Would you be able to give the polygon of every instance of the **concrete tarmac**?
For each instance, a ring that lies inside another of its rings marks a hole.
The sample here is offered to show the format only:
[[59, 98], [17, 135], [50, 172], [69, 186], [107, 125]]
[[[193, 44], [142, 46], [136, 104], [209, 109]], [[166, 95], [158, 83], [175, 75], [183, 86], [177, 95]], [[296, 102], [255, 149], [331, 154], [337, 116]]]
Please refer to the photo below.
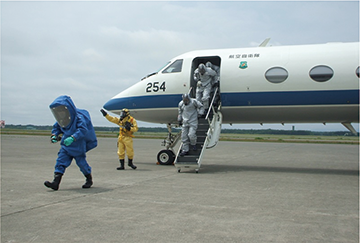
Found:
[[59, 144], [50, 144], [49, 137], [1, 135], [1, 243], [34, 242], [38, 243], [59, 242], [155, 242], [159, 243], [178, 242], [318, 242], [359, 242], [359, 147], [355, 145], [236, 142], [220, 142], [215, 148], [207, 150], [198, 175], [192, 170], [183, 170], [179, 174], [174, 166], [156, 165], [156, 155], [161, 148], [159, 139], [134, 139], [135, 154], [134, 163], [139, 167], [135, 171], [127, 167], [123, 172], [115, 169], [119, 166], [116, 150], [116, 138], [99, 138], [99, 146], [88, 153], [87, 158], [93, 170], [94, 186], [89, 189], [81, 189], [85, 179], [74, 161], [64, 175], [58, 192], [43, 186], [44, 180], [52, 180]]

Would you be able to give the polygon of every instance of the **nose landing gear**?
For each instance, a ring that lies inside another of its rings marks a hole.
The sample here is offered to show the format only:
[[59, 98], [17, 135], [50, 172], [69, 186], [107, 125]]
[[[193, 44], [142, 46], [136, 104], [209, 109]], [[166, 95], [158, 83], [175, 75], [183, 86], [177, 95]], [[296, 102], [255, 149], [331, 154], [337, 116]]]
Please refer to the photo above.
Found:
[[162, 150], [158, 153], [157, 158], [158, 164], [163, 165], [172, 165], [175, 159], [175, 153], [171, 150]]
[[166, 147], [166, 149], [160, 151], [157, 155], [157, 164], [164, 165], [172, 165], [175, 160], [176, 157], [174, 151], [173, 153], [173, 148], [177, 143], [179, 140], [181, 136], [181, 131], [179, 131], [176, 135], [172, 134], [172, 126], [171, 124], [167, 124], [168, 131], [168, 135], [164, 140], [161, 145]]

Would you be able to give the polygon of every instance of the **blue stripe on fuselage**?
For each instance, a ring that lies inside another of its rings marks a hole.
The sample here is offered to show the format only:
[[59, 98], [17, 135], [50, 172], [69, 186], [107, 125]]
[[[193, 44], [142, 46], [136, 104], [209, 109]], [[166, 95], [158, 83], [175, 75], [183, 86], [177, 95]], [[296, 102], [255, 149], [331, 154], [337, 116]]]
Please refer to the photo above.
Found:
[[226, 106], [283, 106], [304, 105], [302, 106], [311, 105], [334, 105], [355, 104], [359, 104], [359, 90], [331, 90], [327, 91], [297, 91], [275, 92], [255, 92], [233, 93], [221, 93], [221, 102], [223, 107]]
[[[295, 91], [273, 92], [249, 92], [227, 93], [221, 93], [221, 99], [222, 107], [240, 106], [244, 107], [249, 106], [285, 106], [304, 105], [302, 106], [311, 105], [340, 105], [359, 104], [359, 90], [331, 90], [327, 91]], [[175, 94], [171, 95], [160, 95], [142, 96], [119, 98], [112, 99], [105, 104], [104, 108], [108, 110], [120, 110], [124, 108], [133, 109], [164, 108], [177, 108], [178, 104], [181, 100], [181, 94]]]
[[103, 107], [107, 110], [120, 110], [124, 108], [133, 109], [137, 109], [160, 108], [169, 108], [178, 107], [178, 103], [182, 100], [182, 94], [175, 94], [173, 95], [162, 95], [140, 96], [120, 98], [110, 99]]

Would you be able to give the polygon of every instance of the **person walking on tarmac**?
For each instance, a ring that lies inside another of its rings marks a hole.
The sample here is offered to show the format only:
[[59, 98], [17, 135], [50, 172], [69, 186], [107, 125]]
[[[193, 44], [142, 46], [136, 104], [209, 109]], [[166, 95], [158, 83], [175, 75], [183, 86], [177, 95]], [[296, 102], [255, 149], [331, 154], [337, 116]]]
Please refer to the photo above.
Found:
[[189, 154], [189, 145], [191, 145], [192, 150], [196, 151], [197, 149], [196, 145], [197, 139], [196, 132], [198, 124], [198, 116], [204, 115], [204, 108], [201, 102], [195, 99], [190, 98], [188, 94], [182, 94], [182, 100], [178, 103], [178, 119], [179, 125], [182, 125], [182, 130], [181, 139], [183, 144], [181, 151], [180, 156], [184, 156]]
[[97, 140], [89, 113], [85, 110], [76, 108], [70, 97], [65, 95], [57, 98], [50, 104], [50, 108], [57, 122], [53, 126], [50, 142], [55, 143], [61, 140], [61, 147], [56, 162], [53, 182], [45, 181], [43, 185], [54, 190], [58, 190], [63, 175], [66, 169], [71, 163], [74, 158], [76, 163], [86, 178], [86, 181], [82, 188], [90, 188], [93, 184], [91, 172], [92, 172], [91, 168], [86, 160], [86, 153], [97, 146]]
[[127, 153], [128, 161], [128, 166], [135, 170], [138, 167], [133, 164], [134, 151], [133, 148], [133, 133], [138, 131], [137, 121], [131, 116], [128, 109], [124, 108], [120, 114], [120, 118], [114, 117], [110, 115], [103, 109], [100, 110], [104, 117], [109, 121], [118, 125], [119, 125], [120, 129], [118, 139], [118, 149], [117, 153], [119, 157], [120, 165], [116, 170], [125, 170], [124, 164], [125, 160], [125, 153]]

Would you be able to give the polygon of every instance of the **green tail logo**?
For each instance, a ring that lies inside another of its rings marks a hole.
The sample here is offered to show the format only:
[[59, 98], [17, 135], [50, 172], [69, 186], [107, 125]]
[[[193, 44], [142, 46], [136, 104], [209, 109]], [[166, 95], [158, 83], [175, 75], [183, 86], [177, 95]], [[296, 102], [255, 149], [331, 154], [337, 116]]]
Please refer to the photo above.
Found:
[[242, 69], [246, 69], [248, 66], [247, 61], [243, 61], [241, 62], [240, 63], [239, 68]]

